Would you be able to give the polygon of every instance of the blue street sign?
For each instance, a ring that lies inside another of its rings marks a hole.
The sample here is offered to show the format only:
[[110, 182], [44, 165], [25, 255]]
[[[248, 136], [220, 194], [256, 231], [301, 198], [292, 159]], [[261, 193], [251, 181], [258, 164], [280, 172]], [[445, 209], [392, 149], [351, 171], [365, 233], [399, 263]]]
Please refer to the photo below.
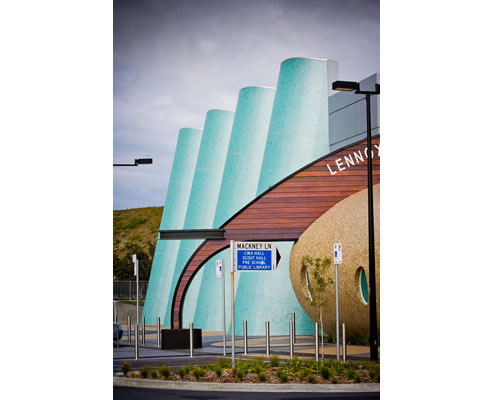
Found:
[[237, 271], [246, 271], [259, 270], [272, 271], [272, 265], [271, 261], [272, 257], [271, 250], [237, 250]]
[[280, 261], [280, 255], [276, 247], [275, 243], [263, 242], [234, 242], [235, 251], [234, 258], [235, 270], [240, 272], [253, 271], [272, 271], [276, 269], [279, 261]]

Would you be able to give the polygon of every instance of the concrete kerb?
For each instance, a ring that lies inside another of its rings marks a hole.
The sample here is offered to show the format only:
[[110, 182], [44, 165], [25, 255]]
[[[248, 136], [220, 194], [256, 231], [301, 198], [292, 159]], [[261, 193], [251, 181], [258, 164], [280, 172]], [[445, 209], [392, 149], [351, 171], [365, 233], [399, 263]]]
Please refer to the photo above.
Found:
[[166, 381], [147, 379], [146, 380], [140, 379], [119, 377], [113, 376], [113, 386], [136, 387], [143, 388], [179, 390], [202, 391], [255, 392], [328, 392], [336, 393], [375, 392], [380, 392], [380, 383], [345, 384], [270, 384], [228, 383], [194, 382]]

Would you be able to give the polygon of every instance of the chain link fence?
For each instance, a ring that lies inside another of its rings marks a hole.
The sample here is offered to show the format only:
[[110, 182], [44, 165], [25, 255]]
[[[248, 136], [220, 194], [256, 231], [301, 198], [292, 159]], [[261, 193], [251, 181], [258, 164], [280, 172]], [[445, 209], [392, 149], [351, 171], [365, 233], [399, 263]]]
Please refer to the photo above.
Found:
[[[136, 300], [137, 295], [136, 290], [136, 281], [113, 281], [113, 300]], [[141, 300], [145, 299], [148, 287], [148, 281], [139, 281], [139, 299]]]

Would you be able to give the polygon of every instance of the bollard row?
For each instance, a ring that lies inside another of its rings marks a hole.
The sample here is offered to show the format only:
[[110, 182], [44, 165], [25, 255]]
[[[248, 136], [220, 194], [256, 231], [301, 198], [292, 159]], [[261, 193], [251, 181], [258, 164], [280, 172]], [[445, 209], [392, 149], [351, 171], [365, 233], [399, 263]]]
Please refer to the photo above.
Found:
[[243, 342], [244, 354], [247, 355], [248, 353], [248, 345], [247, 328], [247, 322], [245, 319], [243, 322]]

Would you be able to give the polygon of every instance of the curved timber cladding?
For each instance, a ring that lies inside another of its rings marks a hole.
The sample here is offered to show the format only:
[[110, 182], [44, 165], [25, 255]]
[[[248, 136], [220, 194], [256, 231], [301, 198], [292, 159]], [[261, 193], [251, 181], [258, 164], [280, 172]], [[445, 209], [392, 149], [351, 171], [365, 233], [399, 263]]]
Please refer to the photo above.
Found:
[[[194, 275], [209, 258], [223, 249], [229, 247], [230, 240], [241, 241], [295, 241], [315, 220], [340, 201], [367, 187], [367, 174], [366, 141], [364, 140], [331, 153], [309, 164], [278, 183], [246, 206], [220, 227], [225, 230], [225, 240], [205, 240], [189, 260], [178, 281], [174, 294], [172, 309], [172, 328], [181, 327], [184, 298], [188, 286]], [[379, 135], [372, 139], [373, 149], [373, 184], [380, 183]]]

